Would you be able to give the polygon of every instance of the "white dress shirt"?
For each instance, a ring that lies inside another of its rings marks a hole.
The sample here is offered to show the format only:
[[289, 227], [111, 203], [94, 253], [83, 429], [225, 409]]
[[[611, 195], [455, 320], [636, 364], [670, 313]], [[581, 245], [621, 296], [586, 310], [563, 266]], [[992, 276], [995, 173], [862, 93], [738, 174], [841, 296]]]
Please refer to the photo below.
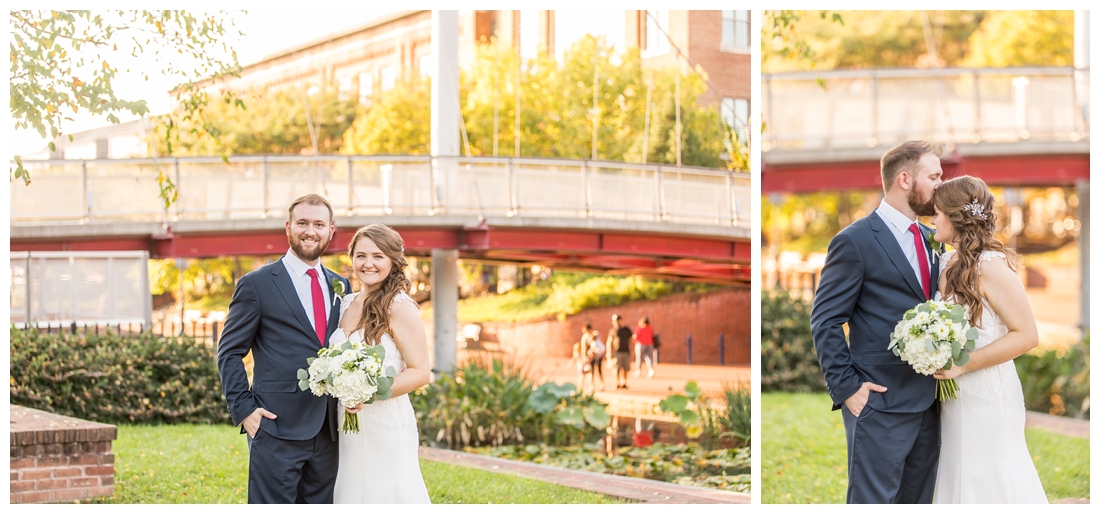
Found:
[[[917, 279], [918, 284], [922, 283], [917, 250], [913, 236], [909, 229], [912, 224], [916, 223], [916, 219], [911, 219], [890, 205], [883, 199], [876, 211], [890, 229], [897, 240]], [[931, 278], [931, 262], [929, 258], [929, 277]], [[923, 243], [920, 251], [927, 251]], [[924, 240], [923, 232], [921, 232], [921, 240]]]
[[[314, 319], [312, 293], [312, 278], [306, 274], [311, 267], [294, 254], [292, 250], [288, 250], [283, 262], [295, 287], [298, 297], [312, 326], [316, 331], [316, 323]], [[331, 313], [332, 303], [329, 297], [329, 289], [324, 272], [319, 263], [311, 268], [317, 271], [325, 306], [326, 321]]]

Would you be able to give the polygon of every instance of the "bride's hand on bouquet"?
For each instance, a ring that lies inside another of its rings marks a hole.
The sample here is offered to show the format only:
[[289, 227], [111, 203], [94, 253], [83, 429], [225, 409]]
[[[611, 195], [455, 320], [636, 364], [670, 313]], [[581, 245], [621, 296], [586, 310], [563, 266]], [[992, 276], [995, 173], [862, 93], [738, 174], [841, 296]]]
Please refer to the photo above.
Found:
[[957, 365], [947, 370], [943, 369], [937, 370], [933, 375], [934, 378], [941, 380], [953, 379], [965, 372], [962, 366]]
[[357, 405], [349, 406], [345, 406], [345, 411], [350, 414], [355, 414], [359, 412], [363, 409], [364, 405], [365, 404], [355, 404]]

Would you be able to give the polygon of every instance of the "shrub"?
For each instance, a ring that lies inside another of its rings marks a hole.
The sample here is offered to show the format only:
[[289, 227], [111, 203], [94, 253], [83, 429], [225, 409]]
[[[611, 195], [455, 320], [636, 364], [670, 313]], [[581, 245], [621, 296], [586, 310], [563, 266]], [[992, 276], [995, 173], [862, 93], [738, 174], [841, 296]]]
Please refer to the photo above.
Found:
[[1087, 334], [1081, 342], [1066, 349], [1045, 351], [1039, 354], [1029, 353], [1016, 358], [1015, 364], [1024, 392], [1026, 408], [1029, 410], [1086, 419], [1090, 419], [1090, 340]]
[[222, 392], [216, 361], [216, 348], [211, 344], [191, 338], [175, 337], [168, 338], [147, 334], [134, 335], [46, 334], [35, 329], [21, 330], [12, 328], [10, 354], [10, 403], [27, 407], [103, 423], [231, 423]]
[[813, 304], [784, 291], [764, 291], [761, 298], [761, 391], [815, 392], [826, 390], [823, 375], [816, 356], [810, 325], [810, 311]]
[[724, 383], [719, 405], [721, 407], [703, 410], [704, 435], [711, 439], [722, 440], [728, 438], [734, 439], [739, 446], [748, 446], [751, 441], [751, 391], [746, 387], [736, 387]]
[[421, 442], [428, 445], [440, 444], [450, 448], [523, 444], [537, 441], [552, 444], [576, 444], [603, 436], [607, 418], [606, 407], [591, 395], [578, 395], [573, 385], [544, 384], [537, 389], [523, 368], [494, 359], [490, 361], [475, 360], [455, 369], [453, 375], [446, 375], [413, 393], [411, 398], [418, 420]]

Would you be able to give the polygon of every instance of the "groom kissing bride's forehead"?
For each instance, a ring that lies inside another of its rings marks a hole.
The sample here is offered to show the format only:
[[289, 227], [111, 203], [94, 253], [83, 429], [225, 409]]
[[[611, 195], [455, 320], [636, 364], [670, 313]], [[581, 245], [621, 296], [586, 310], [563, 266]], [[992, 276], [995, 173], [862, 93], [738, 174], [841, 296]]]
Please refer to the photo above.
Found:
[[834, 409], [842, 411], [848, 448], [849, 478], [847, 497], [849, 503], [931, 503], [940, 446], [940, 419], [935, 397], [935, 378], [919, 374], [888, 349], [889, 337], [899, 319], [912, 307], [933, 297], [939, 273], [939, 259], [935, 259], [927, 242], [932, 230], [917, 221], [918, 216], [934, 215], [933, 193], [942, 181], [941, 147], [927, 141], [906, 141], [888, 150], [880, 160], [884, 197], [876, 210], [841, 230], [831, 241], [810, 315], [814, 344]]

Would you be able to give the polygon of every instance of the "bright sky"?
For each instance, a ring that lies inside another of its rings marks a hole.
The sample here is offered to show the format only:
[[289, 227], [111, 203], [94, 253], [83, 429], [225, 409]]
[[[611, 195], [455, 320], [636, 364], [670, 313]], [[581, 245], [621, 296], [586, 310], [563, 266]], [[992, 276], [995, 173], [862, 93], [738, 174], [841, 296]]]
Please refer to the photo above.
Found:
[[[249, 9], [246, 15], [238, 16], [238, 27], [246, 34], [235, 46], [241, 65], [253, 63], [274, 52], [355, 27], [393, 11], [389, 10], [317, 9], [297, 10], [283, 9]], [[621, 11], [558, 11], [556, 41], [560, 58], [560, 50], [586, 33], [606, 36], [617, 50], [622, 50], [625, 24]], [[132, 99], [146, 99], [153, 114], [165, 112], [170, 107], [170, 98], [166, 91], [176, 84], [152, 75], [147, 83], [135, 73], [125, 77], [121, 71], [115, 80], [118, 93]], [[34, 153], [43, 149], [48, 142], [32, 130], [12, 131], [9, 141], [11, 152], [18, 154]], [[106, 117], [78, 116], [74, 122], [67, 122], [62, 126], [65, 132], [77, 132], [107, 125]], [[107, 59], [118, 67], [125, 58], [120, 56]], [[120, 115], [121, 122], [130, 121], [137, 117]]]

